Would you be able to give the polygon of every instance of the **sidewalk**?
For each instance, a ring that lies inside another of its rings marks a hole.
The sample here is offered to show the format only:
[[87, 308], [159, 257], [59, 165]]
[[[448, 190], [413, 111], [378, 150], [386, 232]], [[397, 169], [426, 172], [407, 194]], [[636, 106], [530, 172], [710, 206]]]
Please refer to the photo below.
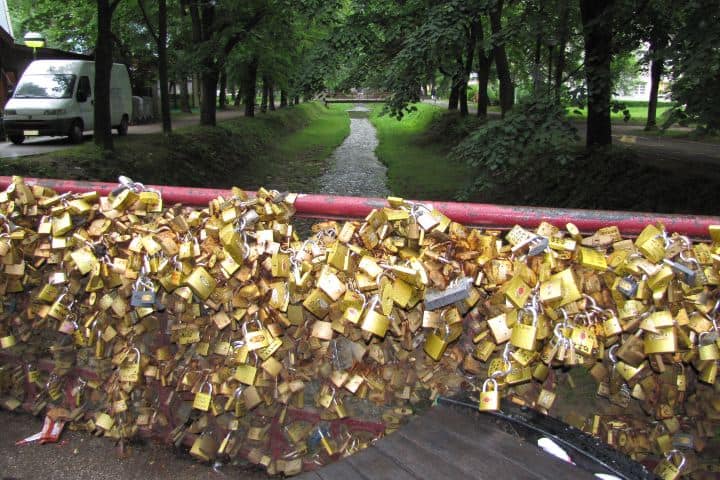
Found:
[[[67, 138], [59, 137], [35, 137], [37, 138], [28, 139], [21, 145], [15, 145], [9, 142], [0, 142], [0, 158], [14, 158], [42, 154], [65, 149], [75, 146], [68, 142]], [[130, 125], [128, 135], [138, 135], [162, 133], [162, 125], [160, 121], [138, 125]], [[200, 120], [200, 116], [198, 112], [197, 114], [181, 114], [176, 118], [172, 118], [172, 126], [173, 130], [194, 125], [198, 125]], [[222, 110], [218, 110], [216, 117], [218, 122], [244, 116], [244, 111], [240, 109]], [[91, 132], [85, 132], [85, 142], [91, 141]]]

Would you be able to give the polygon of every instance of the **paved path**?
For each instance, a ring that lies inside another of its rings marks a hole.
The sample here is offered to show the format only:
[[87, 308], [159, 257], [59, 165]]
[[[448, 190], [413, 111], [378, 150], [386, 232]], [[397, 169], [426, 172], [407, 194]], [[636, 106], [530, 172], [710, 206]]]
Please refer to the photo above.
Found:
[[[61, 137], [39, 137], [32, 139], [28, 139], [21, 145], [15, 145], [9, 142], [0, 142], [0, 158], [14, 158], [47, 153], [72, 147], [67, 138]], [[130, 126], [129, 131], [130, 135], [143, 134], [159, 133], [163, 130], [160, 122]], [[177, 118], [173, 118], [173, 129], [182, 128], [199, 124], [199, 114], [187, 115], [183, 114]], [[243, 110], [226, 110], [217, 112], [217, 120], [221, 121], [243, 116]], [[86, 132], [85, 141], [89, 141], [92, 135]]]
[[[612, 134], [615, 143], [625, 145], [639, 155], [639, 160], [644, 164], [675, 171], [686, 171], [690, 169], [702, 169], [720, 177], [720, 172], [714, 173], [717, 169], [707, 168], [720, 166], [720, 144], [680, 139], [673, 137], [650, 135], [643, 131], [643, 126], [639, 125], [613, 123]], [[586, 132], [586, 123], [582, 121], [573, 121], [583, 142]], [[426, 101], [424, 102], [435, 105], [439, 108], [444, 108], [446, 103]], [[469, 106], [470, 113], [474, 115], [478, 108], [474, 106]], [[489, 112], [489, 116], [499, 118], [500, 114], [496, 112]], [[679, 130], [690, 132], [692, 129], [680, 127]]]

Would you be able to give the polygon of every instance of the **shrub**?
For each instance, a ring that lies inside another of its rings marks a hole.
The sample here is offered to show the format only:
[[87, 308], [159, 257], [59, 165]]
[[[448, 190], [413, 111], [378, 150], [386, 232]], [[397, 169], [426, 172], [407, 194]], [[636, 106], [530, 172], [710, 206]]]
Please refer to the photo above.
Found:
[[[539, 181], [550, 180], [557, 168], [567, 165], [575, 156], [574, 151], [578, 139], [576, 130], [567, 119], [564, 109], [553, 101], [542, 99], [529, 99], [520, 103], [501, 120], [488, 122], [477, 129], [451, 151], [450, 157], [467, 163], [478, 170], [479, 175], [474, 182], [472, 190], [481, 191], [489, 189], [499, 183], [515, 182], [522, 177], [533, 178]], [[463, 196], [467, 197], [472, 192], [465, 192]]]

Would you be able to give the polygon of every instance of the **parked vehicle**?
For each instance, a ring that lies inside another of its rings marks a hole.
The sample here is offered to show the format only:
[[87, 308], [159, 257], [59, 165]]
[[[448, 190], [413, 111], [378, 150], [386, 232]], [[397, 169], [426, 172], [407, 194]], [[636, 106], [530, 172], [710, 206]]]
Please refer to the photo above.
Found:
[[[3, 123], [6, 134], [13, 143], [20, 144], [29, 136], [68, 136], [73, 143], [80, 143], [83, 139], [83, 131], [93, 130], [94, 100], [93, 89], [95, 77], [95, 62], [79, 60], [36, 60], [30, 64], [22, 75], [12, 95], [5, 107]], [[127, 68], [122, 64], [113, 64], [110, 84], [111, 124], [117, 130], [119, 135], [126, 135], [132, 111], [132, 93]]]

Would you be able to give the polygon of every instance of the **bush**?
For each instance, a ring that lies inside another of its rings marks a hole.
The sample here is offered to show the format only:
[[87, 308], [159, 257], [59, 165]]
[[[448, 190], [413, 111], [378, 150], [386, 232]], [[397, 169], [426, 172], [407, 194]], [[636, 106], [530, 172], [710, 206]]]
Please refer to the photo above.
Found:
[[455, 111], [437, 111], [433, 116], [422, 136], [423, 143], [429, 143], [447, 145], [455, 145], [467, 137], [473, 131], [479, 127], [482, 123], [475, 115], [461, 116], [459, 112]]
[[[489, 189], [499, 183], [503, 184], [516, 181], [521, 177], [533, 178], [537, 181], [548, 181], [555, 173], [557, 168], [567, 165], [573, 158], [578, 137], [575, 129], [567, 119], [564, 109], [553, 101], [541, 99], [528, 99], [519, 104], [501, 120], [488, 122], [477, 129], [451, 151], [450, 157], [467, 163], [478, 170], [479, 174], [471, 190], [481, 191]], [[472, 192], [465, 192], [465, 197]]]

